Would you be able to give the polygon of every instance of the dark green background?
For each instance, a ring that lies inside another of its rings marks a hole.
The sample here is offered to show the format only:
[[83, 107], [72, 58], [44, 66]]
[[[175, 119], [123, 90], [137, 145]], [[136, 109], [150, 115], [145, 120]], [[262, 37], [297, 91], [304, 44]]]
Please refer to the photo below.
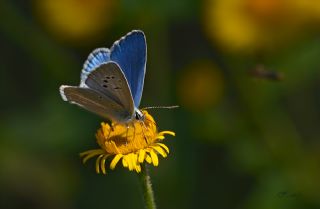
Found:
[[[0, 123], [0, 206], [7, 209], [20, 208], [93, 208], [97, 209], [116, 208], [143, 208], [143, 204], [139, 182], [136, 174], [118, 166], [115, 171], [110, 172], [105, 176], [95, 174], [93, 161], [82, 166], [78, 153], [96, 147], [94, 135], [102, 119], [77, 107], [62, 101], [58, 89], [61, 84], [78, 85], [80, 71], [87, 56], [94, 48], [111, 46], [113, 42], [133, 29], [142, 29], [147, 36], [148, 50], [147, 73], [141, 107], [157, 105], [181, 105], [180, 109], [168, 110], [156, 110], [152, 112], [161, 130], [174, 130], [177, 137], [170, 137], [165, 141], [171, 151], [167, 159], [161, 159], [158, 168], [150, 168], [158, 209], [192, 208], [247, 209], [320, 209], [320, 110], [320, 78], [319, 74], [320, 38], [316, 28], [308, 32], [301, 30], [302, 35], [287, 45], [272, 51], [252, 53], [230, 52], [219, 47], [204, 33], [203, 12], [205, 1], [134, 1], [124, 0], [119, 2], [111, 24], [100, 39], [77, 42], [62, 41], [45, 29], [43, 21], [35, 13], [31, 2], [2, 0], [0, 4], [0, 90], [1, 94]], [[189, 107], [180, 100], [179, 87], [189, 65], [198, 60], [208, 60], [214, 64], [222, 76], [224, 88], [220, 99], [205, 108]], [[285, 79], [279, 82], [253, 78], [247, 73], [250, 68], [261, 63], [270, 68], [285, 74]]]

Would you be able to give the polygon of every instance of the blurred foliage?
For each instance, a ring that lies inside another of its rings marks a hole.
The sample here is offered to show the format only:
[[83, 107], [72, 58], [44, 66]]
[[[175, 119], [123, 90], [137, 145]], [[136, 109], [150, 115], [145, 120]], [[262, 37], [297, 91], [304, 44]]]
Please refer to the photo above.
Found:
[[[78, 153], [96, 146], [94, 135], [102, 119], [94, 115], [62, 101], [58, 89], [61, 84], [77, 85], [82, 65], [91, 50], [98, 47], [110, 47], [115, 40], [133, 29], [141, 29], [146, 33], [148, 46], [147, 72], [141, 108], [145, 106], [179, 104], [181, 108], [173, 110], [156, 110], [152, 112], [160, 128], [173, 130], [178, 134], [173, 140], [168, 142], [171, 152], [168, 158], [151, 171], [158, 207], [167, 209], [181, 208], [306, 209], [320, 208], [320, 131], [319, 127], [320, 121], [320, 76], [319, 69], [320, 41], [319, 37], [320, 1], [288, 0], [214, 0], [158, 1], [50, 0], [18, 1], [1, 0], [0, 5], [0, 71], [1, 75], [0, 160], [0, 208], [143, 208], [138, 180], [135, 173], [130, 173], [120, 167], [106, 176], [94, 174], [93, 163], [82, 166]], [[285, 75], [283, 81], [272, 81], [250, 76], [250, 70], [259, 64]]]

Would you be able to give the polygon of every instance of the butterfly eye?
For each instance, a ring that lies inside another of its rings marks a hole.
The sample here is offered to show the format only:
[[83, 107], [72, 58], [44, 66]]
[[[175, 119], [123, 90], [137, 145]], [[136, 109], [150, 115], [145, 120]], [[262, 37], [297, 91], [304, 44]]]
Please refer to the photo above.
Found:
[[135, 118], [136, 120], [140, 120], [144, 121], [145, 117], [143, 113], [139, 110], [138, 109], [135, 113]]

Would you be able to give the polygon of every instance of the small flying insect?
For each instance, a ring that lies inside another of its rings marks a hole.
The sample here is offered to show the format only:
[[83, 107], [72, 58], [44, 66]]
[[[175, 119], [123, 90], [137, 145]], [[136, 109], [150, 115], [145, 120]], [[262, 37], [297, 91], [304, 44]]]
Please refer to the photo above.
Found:
[[271, 70], [266, 68], [265, 65], [259, 64], [254, 67], [254, 68], [249, 71], [249, 74], [253, 77], [266, 80], [275, 81], [282, 81], [284, 78], [284, 74], [282, 72], [274, 71]]

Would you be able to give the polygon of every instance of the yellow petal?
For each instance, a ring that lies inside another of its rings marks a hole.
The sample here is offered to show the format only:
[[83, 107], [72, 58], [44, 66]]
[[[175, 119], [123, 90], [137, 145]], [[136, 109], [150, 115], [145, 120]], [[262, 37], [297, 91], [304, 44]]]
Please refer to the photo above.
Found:
[[162, 147], [158, 145], [159, 146], [152, 146], [152, 148], [158, 152], [161, 156], [165, 158], [166, 156], [167, 158], [167, 153], [164, 151]]
[[102, 171], [103, 174], [106, 174], [105, 162], [106, 160], [109, 156], [110, 155], [104, 155], [100, 162], [100, 167]]
[[151, 164], [152, 160], [150, 156], [147, 154], [145, 158], [145, 159], [147, 163]]
[[135, 168], [136, 172], [139, 173], [141, 172], [141, 168], [140, 164], [137, 164]]
[[[80, 154], [81, 157], [83, 157], [83, 163], [84, 163], [88, 162], [86, 161], [93, 157], [97, 155], [103, 154], [105, 151], [101, 149], [96, 149], [98, 150], [91, 150], [81, 153]], [[87, 155], [87, 156], [84, 155], [88, 154]]]
[[121, 154], [117, 154], [113, 159], [110, 164], [110, 169], [113, 170], [117, 164], [120, 159], [121, 159], [123, 155]]
[[132, 153], [132, 158], [135, 166], [138, 162], [138, 154], [134, 153]]
[[102, 122], [101, 125], [104, 135], [107, 136], [109, 134], [110, 130], [110, 126], [107, 124]]
[[136, 163], [135, 162], [135, 157], [134, 159], [135, 154], [133, 153], [131, 153], [127, 155], [129, 167], [129, 169], [131, 172], [134, 168]]
[[132, 162], [130, 156], [130, 154], [128, 154], [122, 157], [126, 160], [128, 169], [131, 171], [133, 169]]
[[161, 135], [167, 134], [170, 135], [175, 136], [175, 133], [171, 131], [163, 131], [158, 134]]
[[128, 163], [125, 157], [126, 156], [123, 156], [122, 161], [123, 167], [128, 167]]
[[165, 137], [161, 135], [159, 135], [155, 138], [158, 139], [162, 140], [166, 138]]
[[143, 162], [145, 158], [146, 151], [144, 149], [140, 149], [139, 154], [138, 161], [139, 163], [143, 163]]
[[158, 166], [158, 162], [159, 163], [157, 154], [152, 150], [150, 152], [150, 157], [151, 155], [152, 162], [154, 166]]
[[130, 154], [126, 155], [125, 157], [127, 161], [129, 170], [132, 171], [132, 163], [130, 158]]
[[167, 153], [169, 153], [169, 149], [165, 144], [161, 143], [157, 143], [157, 145], [161, 146], [164, 150], [165, 149]]
[[84, 157], [84, 156], [97, 151], [104, 151], [101, 149], [91, 149], [93, 150], [88, 150], [80, 153], [80, 157]]
[[133, 169], [134, 170], [138, 169], [136, 168], [137, 166], [138, 161], [137, 160], [137, 154], [133, 153], [131, 153], [131, 157]]
[[97, 156], [96, 163], [96, 172], [99, 173], [100, 173], [100, 162], [101, 158], [105, 155], [102, 154], [101, 155], [100, 154], [98, 158]]
[[137, 171], [137, 165], [134, 165], [133, 168], [133, 170]]

